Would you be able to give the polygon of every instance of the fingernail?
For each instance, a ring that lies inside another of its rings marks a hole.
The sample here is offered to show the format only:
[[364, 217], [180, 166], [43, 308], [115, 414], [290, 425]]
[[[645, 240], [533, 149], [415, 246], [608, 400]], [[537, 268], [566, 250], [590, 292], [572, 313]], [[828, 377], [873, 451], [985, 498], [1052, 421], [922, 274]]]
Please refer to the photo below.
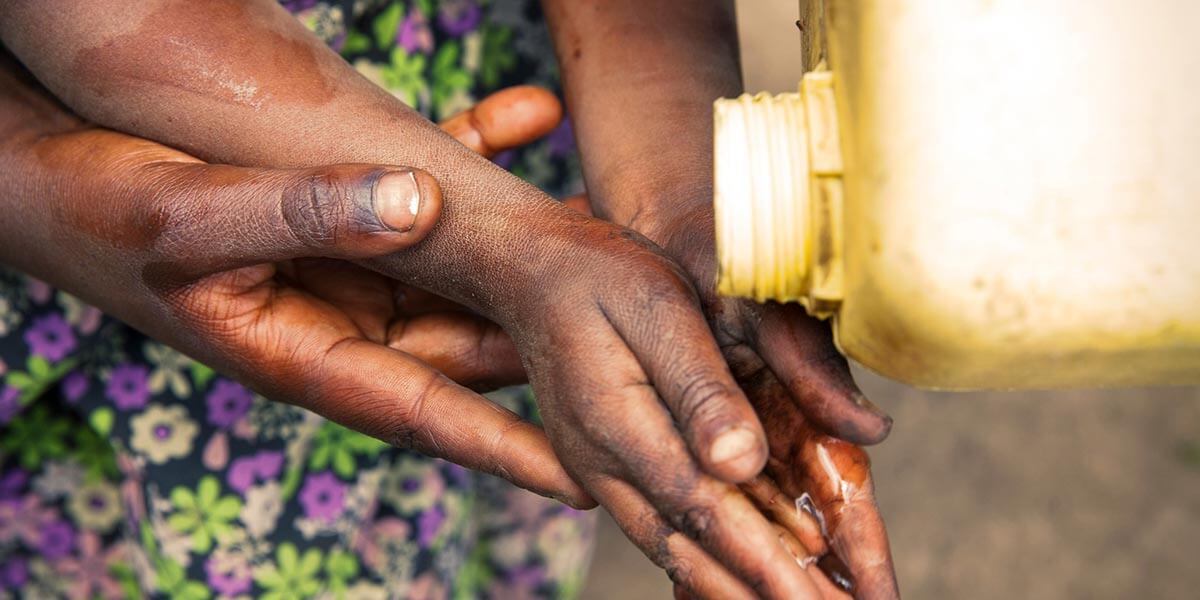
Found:
[[421, 192], [413, 171], [394, 171], [386, 174], [379, 179], [375, 187], [373, 201], [376, 215], [383, 224], [394, 231], [407, 232], [414, 227], [421, 204]]
[[890, 431], [892, 425], [894, 421], [891, 416], [861, 393], [855, 393], [853, 397], [855, 404], [867, 410], [881, 418], [886, 423], [886, 428]]
[[853, 400], [855, 404], [877, 415], [890, 421], [891, 417], [877, 405], [861, 393], [855, 393], [853, 396]]
[[719, 435], [714, 442], [710, 451], [710, 458], [714, 464], [721, 464], [733, 461], [743, 457], [757, 450], [759, 445], [759, 438], [752, 431], [739, 427], [735, 427]]

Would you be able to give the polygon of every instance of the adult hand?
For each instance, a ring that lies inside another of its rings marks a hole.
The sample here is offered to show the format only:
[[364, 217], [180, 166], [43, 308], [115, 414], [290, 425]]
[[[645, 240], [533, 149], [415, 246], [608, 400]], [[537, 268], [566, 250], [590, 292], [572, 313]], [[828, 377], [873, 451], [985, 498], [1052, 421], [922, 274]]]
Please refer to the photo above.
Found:
[[[0, 187], [9, 203], [0, 219], [0, 259], [76, 294], [118, 318], [245, 382], [270, 397], [303, 406], [386, 441], [506, 477], [518, 485], [585, 507], [593, 502], [565, 473], [541, 430], [448, 379], [438, 368], [467, 383], [521, 378], [511, 341], [495, 326], [461, 312], [424, 314], [410, 319], [392, 309], [393, 288], [390, 280], [342, 260], [387, 254], [416, 244], [434, 227], [441, 210], [441, 197], [435, 180], [419, 170], [391, 166], [349, 165], [290, 170], [246, 169], [209, 164], [152, 142], [93, 127], [75, 119], [10, 66], [0, 77]], [[511, 96], [500, 95], [450, 123], [464, 140], [478, 148], [499, 149], [537, 137], [557, 122], [557, 111], [538, 110], [533, 117], [493, 114], [511, 104]]]

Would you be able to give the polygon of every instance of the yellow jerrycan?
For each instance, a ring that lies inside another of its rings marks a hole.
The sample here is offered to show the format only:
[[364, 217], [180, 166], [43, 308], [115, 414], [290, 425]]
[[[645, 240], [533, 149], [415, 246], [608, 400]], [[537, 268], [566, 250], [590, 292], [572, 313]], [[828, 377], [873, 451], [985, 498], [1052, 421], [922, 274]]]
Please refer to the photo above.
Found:
[[722, 99], [715, 103], [715, 196], [720, 292], [729, 295], [803, 304], [815, 317], [832, 318], [837, 345], [845, 354], [882, 375], [921, 387], [944, 389], [1006, 389], [1200, 383], [1200, 31], [1200, 2], [1103, 0], [815, 0], [800, 3], [805, 75], [797, 93]]

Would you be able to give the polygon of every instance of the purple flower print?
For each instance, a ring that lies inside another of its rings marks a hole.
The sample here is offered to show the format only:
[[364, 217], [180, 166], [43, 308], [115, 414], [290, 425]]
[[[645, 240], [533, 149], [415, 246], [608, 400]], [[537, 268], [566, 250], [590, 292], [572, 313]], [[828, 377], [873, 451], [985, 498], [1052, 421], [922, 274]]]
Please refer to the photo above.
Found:
[[538, 565], [517, 568], [507, 574], [507, 578], [514, 583], [521, 586], [530, 589], [535, 589], [547, 580], [545, 568]]
[[398, 45], [410, 53], [417, 51], [427, 54], [433, 51], [433, 37], [424, 16], [418, 8], [410, 11], [408, 15], [402, 22], [398, 30], [396, 40]]
[[308, 476], [299, 494], [299, 501], [303, 508], [306, 517], [331, 522], [340, 514], [343, 508], [347, 486], [336, 479], [332, 472], [328, 471]]
[[19, 589], [28, 581], [29, 575], [27, 562], [23, 559], [19, 557], [11, 557], [0, 568], [0, 589]]
[[504, 169], [509, 169], [515, 161], [516, 156], [516, 152], [512, 150], [506, 150], [495, 155], [492, 159], [493, 163]]
[[316, 5], [317, 0], [285, 0], [281, 3], [289, 12], [296, 13], [311, 8]]
[[0, 390], [0, 424], [5, 424], [12, 420], [18, 413], [21, 408], [19, 400], [19, 391], [11, 386], [5, 385]]
[[208, 411], [208, 422], [222, 428], [227, 428], [231, 426], [247, 413], [253, 400], [253, 396], [251, 392], [241, 385], [230, 380], [221, 378], [217, 379], [206, 399]]
[[83, 372], [75, 371], [69, 374], [63, 379], [62, 386], [62, 390], [68, 403], [75, 404], [86, 392], [88, 388], [88, 381], [87, 377]]
[[448, 480], [454, 484], [461, 487], [467, 487], [471, 485], [472, 478], [472, 472], [464, 467], [453, 463], [444, 463], [442, 466]]
[[443, 0], [439, 5], [438, 21], [444, 31], [452, 36], [460, 36], [478, 27], [481, 16], [481, 10], [478, 4], [473, 0]]
[[560, 158], [573, 152], [575, 148], [575, 140], [573, 132], [573, 126], [569, 118], [564, 118], [558, 126], [547, 135], [548, 155], [553, 158]]
[[440, 507], [436, 506], [420, 514], [418, 521], [418, 543], [423, 548], [428, 547], [437, 537], [445, 520], [445, 514]]
[[52, 362], [62, 361], [78, 344], [74, 333], [67, 321], [59, 313], [49, 313], [33, 320], [30, 327], [24, 334], [24, 338], [29, 347], [32, 354], [43, 357]]
[[206, 561], [205, 566], [208, 584], [224, 597], [232, 597], [250, 592], [252, 577], [249, 566], [227, 557], [223, 559], [215, 554]]
[[247, 490], [257, 482], [275, 479], [281, 471], [283, 463], [283, 453], [276, 451], [261, 451], [252, 456], [243, 456], [234, 460], [229, 470], [228, 481], [230, 487], [244, 495]]
[[67, 521], [57, 520], [44, 525], [41, 531], [41, 535], [37, 545], [39, 553], [44, 557], [51, 560], [63, 558], [71, 553], [75, 540], [75, 532]]
[[15, 499], [22, 493], [29, 479], [29, 473], [22, 469], [17, 468], [4, 473], [0, 478], [0, 500]]
[[135, 364], [122, 364], [112, 369], [106, 389], [106, 395], [120, 410], [130, 410], [144, 407], [150, 396], [147, 382], [149, 370], [147, 366]]

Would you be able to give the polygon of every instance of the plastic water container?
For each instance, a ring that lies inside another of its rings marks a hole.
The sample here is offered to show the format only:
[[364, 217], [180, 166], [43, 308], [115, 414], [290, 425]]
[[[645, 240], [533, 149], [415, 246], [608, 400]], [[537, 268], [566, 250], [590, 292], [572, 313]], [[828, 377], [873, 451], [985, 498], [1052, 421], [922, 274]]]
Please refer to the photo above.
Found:
[[825, 0], [800, 3], [806, 74], [797, 93], [717, 100], [715, 193], [720, 292], [765, 301], [800, 301], [815, 316], [832, 318], [838, 347], [856, 361], [888, 377], [923, 387], [949, 389], [1083, 387], [1200, 383], [1200, 29], [1200, 2], [1100, 0]]

